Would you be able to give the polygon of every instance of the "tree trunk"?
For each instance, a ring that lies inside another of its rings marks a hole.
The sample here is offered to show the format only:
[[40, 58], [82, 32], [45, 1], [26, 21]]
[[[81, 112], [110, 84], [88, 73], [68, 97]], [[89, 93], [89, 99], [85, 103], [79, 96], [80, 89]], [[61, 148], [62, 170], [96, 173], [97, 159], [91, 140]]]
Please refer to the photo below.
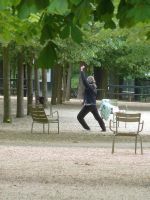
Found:
[[18, 58], [17, 67], [18, 72], [17, 79], [17, 110], [16, 117], [20, 118], [23, 117], [24, 117], [24, 104], [23, 100], [24, 90], [24, 73], [23, 58], [23, 53], [21, 52], [19, 52], [17, 58]]
[[58, 82], [57, 87], [58, 85], [57, 92], [57, 104], [62, 104], [62, 81], [63, 73], [63, 69], [59, 64], [58, 67], [58, 76], [57, 77], [58, 79], [57, 84]]
[[47, 105], [48, 100], [47, 93], [47, 70], [44, 68], [42, 68], [42, 95], [44, 98], [44, 107], [48, 106]]
[[32, 105], [33, 101], [33, 82], [32, 78], [33, 70], [31, 65], [27, 64], [27, 115], [31, 114], [30, 113], [30, 105]]
[[94, 75], [96, 82], [98, 90], [98, 96], [97, 94], [98, 99], [101, 99], [106, 98], [107, 94], [108, 86], [108, 71], [106, 69], [95, 67], [94, 70]]
[[[134, 91], [136, 95], [135, 94], [135, 99], [136, 101], [140, 101], [141, 88], [137, 87], [135, 87]], [[136, 78], [135, 79], [135, 86], [141, 86], [141, 80]]]
[[65, 101], [66, 93], [66, 89], [67, 85], [66, 80], [66, 69], [67, 68], [63, 67], [63, 83], [62, 94], [63, 92], [62, 97], [62, 101], [64, 102]]
[[10, 71], [9, 54], [9, 47], [3, 47], [3, 81], [4, 97], [4, 109], [3, 122], [10, 123], [12, 121], [11, 114], [11, 107], [10, 90]]
[[52, 105], [56, 105], [57, 101], [57, 90], [58, 86], [57, 83], [58, 85], [57, 78], [57, 66], [55, 66], [52, 70], [52, 92], [51, 103]]
[[69, 63], [67, 73], [67, 83], [66, 87], [67, 85], [66, 90], [66, 99], [65, 97], [66, 101], [69, 101], [70, 100], [70, 96], [71, 82], [71, 66]]
[[39, 71], [36, 65], [35, 64], [34, 73], [34, 83], [35, 93], [35, 97], [36, 105], [38, 102], [38, 98], [40, 95], [40, 91], [39, 78]]

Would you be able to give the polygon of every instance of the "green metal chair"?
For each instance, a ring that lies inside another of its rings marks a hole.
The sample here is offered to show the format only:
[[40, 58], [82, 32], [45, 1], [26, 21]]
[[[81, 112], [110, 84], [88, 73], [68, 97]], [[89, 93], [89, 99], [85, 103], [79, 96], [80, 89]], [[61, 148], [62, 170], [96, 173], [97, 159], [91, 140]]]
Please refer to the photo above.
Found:
[[52, 109], [50, 115], [46, 115], [46, 113], [44, 107], [40, 106], [33, 106], [31, 110], [32, 121], [31, 134], [33, 131], [33, 127], [35, 123], [38, 123], [43, 124], [43, 134], [45, 131], [45, 124], [49, 125], [48, 126], [48, 134], [50, 131], [50, 125], [51, 123], [55, 123], [57, 124], [58, 132], [59, 135], [59, 115], [58, 111], [56, 111], [52, 112]]
[[[141, 122], [141, 113], [126, 113], [118, 112], [116, 113], [115, 114], [115, 122], [114, 121], [110, 120], [109, 127], [110, 129], [113, 133], [112, 151], [113, 154], [114, 152], [115, 140], [116, 136], [128, 136], [135, 137], [135, 153], [136, 155], [137, 145], [137, 140], [138, 136], [140, 138], [141, 150], [141, 154], [143, 154], [142, 139], [140, 133], [143, 129], [144, 121]], [[127, 124], [125, 125], [127, 126], [121, 126], [122, 124], [122, 122]], [[115, 123], [115, 127], [114, 128], [114, 123]]]

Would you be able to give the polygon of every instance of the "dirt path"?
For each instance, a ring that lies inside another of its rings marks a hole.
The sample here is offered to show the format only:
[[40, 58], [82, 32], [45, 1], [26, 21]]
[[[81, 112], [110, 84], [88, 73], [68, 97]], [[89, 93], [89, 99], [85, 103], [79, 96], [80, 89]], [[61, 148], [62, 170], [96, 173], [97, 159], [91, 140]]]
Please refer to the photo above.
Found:
[[[104, 135], [99, 131], [99, 127], [96, 127], [91, 118], [87, 118], [91, 124], [92, 130], [90, 134], [84, 133], [76, 119], [79, 108], [69, 106], [59, 107], [60, 118], [61, 134], [56, 134], [56, 127], [51, 127], [51, 134], [42, 134], [42, 130], [41, 126], [36, 126], [35, 134], [31, 134], [31, 117], [26, 117], [22, 119], [13, 118], [13, 124], [5, 124], [1, 123], [0, 134], [0, 200], [142, 200], [150, 200], [150, 156], [149, 117], [149, 112], [144, 112], [145, 127], [143, 137], [144, 154], [140, 155], [139, 146], [137, 155], [134, 154], [134, 146], [133, 141], [123, 142], [118, 143], [115, 154], [111, 154], [112, 133], [108, 132]], [[13, 113], [15, 117], [16, 108], [14, 103], [13, 109]], [[0, 104], [0, 110], [2, 110], [2, 104]], [[0, 119], [2, 122], [2, 115], [0, 115]]]
[[4, 140], [4, 143], [0, 145], [0, 200], [49, 200], [77, 200], [75, 199], [84, 200], [97, 200], [101, 199], [116, 200], [139, 200], [143, 199], [146, 200], [150, 199], [150, 149], [146, 148], [144, 151], [144, 155], [136, 154], [135, 156], [133, 148], [126, 149], [118, 148], [114, 155], [111, 154], [111, 150], [108, 146], [104, 148], [99, 143], [99, 147], [96, 142], [94, 148], [94, 142], [79, 142], [72, 145], [69, 140], [62, 143], [60, 141], [56, 142], [29, 142], [21, 140], [16, 142], [13, 139], [12, 141]]

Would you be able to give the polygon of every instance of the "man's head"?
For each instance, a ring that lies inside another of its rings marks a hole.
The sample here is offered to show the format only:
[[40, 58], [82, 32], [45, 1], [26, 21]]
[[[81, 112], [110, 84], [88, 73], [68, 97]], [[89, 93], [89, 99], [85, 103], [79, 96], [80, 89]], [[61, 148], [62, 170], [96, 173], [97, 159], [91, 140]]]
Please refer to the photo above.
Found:
[[93, 76], [89, 76], [87, 77], [87, 81], [90, 85], [91, 84], [95, 83], [95, 80]]

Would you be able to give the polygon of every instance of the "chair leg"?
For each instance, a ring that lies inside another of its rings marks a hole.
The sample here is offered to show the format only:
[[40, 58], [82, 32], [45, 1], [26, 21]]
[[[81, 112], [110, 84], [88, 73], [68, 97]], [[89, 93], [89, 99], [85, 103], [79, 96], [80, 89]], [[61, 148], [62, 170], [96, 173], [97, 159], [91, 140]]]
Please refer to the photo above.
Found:
[[59, 120], [58, 122], [58, 135], [59, 133]]
[[50, 124], [48, 122], [48, 135], [49, 133], [49, 128]]
[[139, 134], [141, 146], [141, 154], [143, 154], [143, 149], [142, 142], [142, 138]]
[[43, 133], [45, 133], [45, 124], [43, 122]]
[[113, 126], [114, 128], [115, 117], [115, 113], [113, 113]]
[[137, 136], [135, 136], [135, 153], [136, 155], [137, 145]]
[[33, 131], [33, 126], [34, 122], [32, 122], [31, 130], [31, 134]]
[[112, 150], [112, 155], [114, 153], [114, 149], [115, 141], [115, 134], [113, 137]]

